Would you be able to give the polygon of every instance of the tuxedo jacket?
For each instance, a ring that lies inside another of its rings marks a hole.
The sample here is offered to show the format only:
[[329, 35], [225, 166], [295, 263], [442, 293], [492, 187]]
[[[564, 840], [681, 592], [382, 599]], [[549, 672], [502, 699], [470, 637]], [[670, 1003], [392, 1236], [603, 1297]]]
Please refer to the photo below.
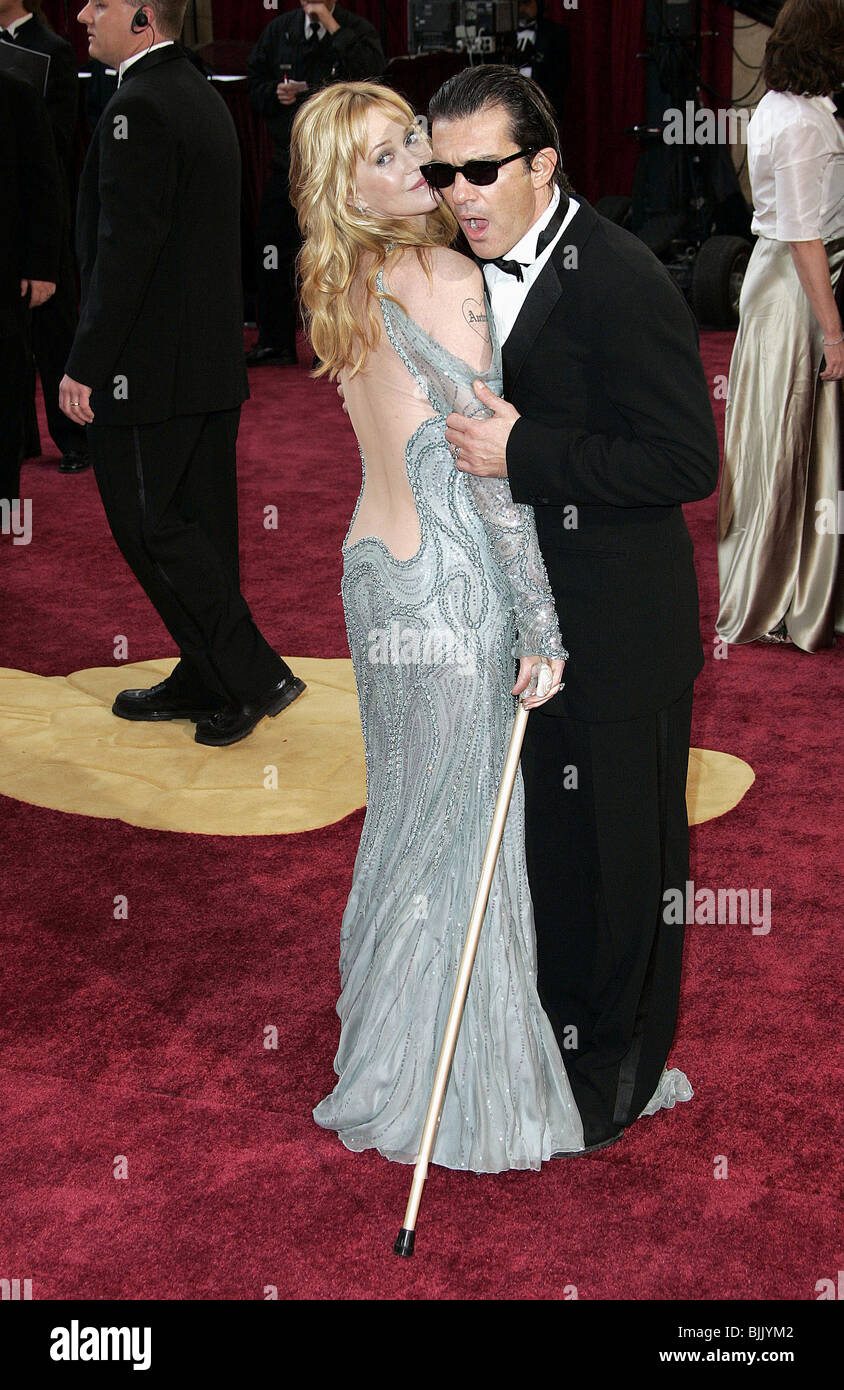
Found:
[[680, 504], [707, 497], [717, 485], [719, 452], [709, 393], [699, 354], [697, 327], [691, 311], [665, 269], [636, 237], [601, 217], [578, 195], [580, 206], [532, 288], [503, 347], [504, 396], [521, 412], [507, 443], [507, 469], [513, 499], [534, 507], [539, 539], [556, 602], [563, 639], [570, 652], [563, 693], [543, 707], [543, 714], [599, 722], [631, 719], [654, 712], [677, 699], [703, 666], [693, 549]]
[[71, 378], [93, 388], [91, 405], [99, 422], [109, 425], [133, 425], [238, 407], [248, 396], [243, 340], [240, 238], [241, 159], [234, 125], [224, 101], [173, 44], [138, 60], [128, 70], [95, 129], [81, 176], [77, 217], [77, 244], [81, 281], [80, 321], [66, 369]]
[[571, 69], [569, 33], [562, 25], [543, 18], [537, 20], [535, 26], [536, 38], [532, 64], [532, 77], [550, 100], [559, 120], [563, 114], [563, 103]]
[[11, 40], [16, 46], [45, 54], [50, 58], [46, 88], [44, 95], [61, 167], [67, 181], [67, 188], [72, 187], [75, 181], [75, 143], [78, 115], [79, 82], [77, 61], [71, 44], [32, 14]]
[[20, 292], [20, 279], [35, 279], [56, 282], [58, 274], [61, 227], [58, 163], [45, 105], [37, 92], [26, 83], [4, 72], [0, 72], [0, 220], [0, 337], [16, 336], [23, 329], [26, 311]]

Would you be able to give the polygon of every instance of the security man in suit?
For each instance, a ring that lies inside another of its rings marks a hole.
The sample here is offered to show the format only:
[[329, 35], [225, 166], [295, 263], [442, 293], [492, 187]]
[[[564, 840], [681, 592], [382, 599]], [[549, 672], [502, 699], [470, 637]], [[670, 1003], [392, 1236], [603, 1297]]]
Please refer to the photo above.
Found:
[[5, 194], [0, 201], [0, 499], [11, 502], [20, 496], [20, 472], [24, 449], [24, 389], [27, 376], [25, 318], [28, 312], [39, 315], [55, 293], [61, 229], [59, 211], [59, 173], [45, 105], [36, 91], [24, 82], [0, 70], [0, 186]]
[[119, 85], [95, 130], [80, 181], [77, 238], [82, 284], [81, 318], [61, 388], [62, 409], [87, 426], [96, 477], [114, 538], [179, 648], [181, 659], [169, 679], [149, 689], [119, 693], [112, 710], [120, 717], [137, 720], [192, 719], [196, 741], [216, 746], [243, 739], [265, 715], [276, 715], [305, 688], [259, 632], [240, 591], [237, 518], [236, 445], [241, 405], [248, 392], [243, 356], [240, 244], [240, 156], [235, 128], [225, 103], [178, 48], [186, 0], [152, 0], [135, 11], [123, 0], [93, 0], [79, 14], [88, 31], [91, 55], [118, 69]]
[[[56, 293], [31, 320], [32, 350], [43, 388], [49, 433], [61, 455], [60, 473], [77, 473], [90, 464], [84, 429], [77, 422], [68, 420], [60, 410], [58, 399], [59, 385], [77, 324], [77, 285], [72, 243], [73, 211], [75, 203], [77, 130], [79, 83], [76, 57], [70, 44], [47, 25], [35, 0], [0, 0], [0, 41], [46, 55], [50, 59], [44, 96], [55, 142], [61, 178], [60, 204], [63, 227]], [[37, 449], [38, 440], [32, 405], [32, 453]], [[34, 389], [34, 370], [30, 378]]]

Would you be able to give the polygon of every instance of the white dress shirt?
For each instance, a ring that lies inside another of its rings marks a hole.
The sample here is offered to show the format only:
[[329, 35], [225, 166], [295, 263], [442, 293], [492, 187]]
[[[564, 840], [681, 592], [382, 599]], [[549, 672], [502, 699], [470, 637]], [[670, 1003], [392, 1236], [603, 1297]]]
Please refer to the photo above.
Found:
[[[517, 46], [519, 51], [534, 53], [536, 41], [536, 28], [534, 24], [524, 27], [520, 27], [517, 34]], [[521, 65], [518, 70], [527, 77], [533, 77], [533, 66], [532, 61], [526, 65]]]
[[174, 40], [166, 40], [152, 45], [144, 50], [121, 62], [119, 69], [118, 82], [119, 87], [126, 70], [135, 62], [160, 48], [173, 44]]
[[748, 163], [754, 207], [752, 232], [769, 239], [794, 242], [817, 240], [830, 241], [844, 236], [844, 130], [836, 117], [834, 103], [830, 97], [810, 97], [771, 91], [763, 97], [748, 125]]
[[33, 17], [31, 13], [20, 16], [5, 26], [0, 26], [4, 32], [9, 34], [16, 39], [18, 30]]
[[522, 281], [489, 262], [483, 266], [499, 341], [503, 345], [512, 329], [528, 294], [580, 206], [576, 198], [570, 197], [567, 213], [556, 235], [540, 256], [536, 259], [536, 248], [539, 235], [552, 218], [560, 201], [560, 189], [555, 185], [551, 201], [548, 207], [511, 251], [505, 252], [505, 257], [522, 263], [524, 267]]

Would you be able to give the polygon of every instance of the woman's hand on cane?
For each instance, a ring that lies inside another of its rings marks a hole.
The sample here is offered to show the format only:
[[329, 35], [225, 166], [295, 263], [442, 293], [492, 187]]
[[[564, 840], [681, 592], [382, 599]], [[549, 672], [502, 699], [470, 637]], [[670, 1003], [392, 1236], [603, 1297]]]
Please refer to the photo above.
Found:
[[[520, 661], [519, 677], [511, 693], [516, 696], [520, 696], [532, 686], [532, 691], [521, 701], [527, 710], [537, 708], [552, 699], [563, 687], [562, 679], [565, 665], [564, 661], [557, 659], [550, 659], [539, 656], [521, 656]], [[551, 686], [546, 695], [537, 695], [536, 691], [540, 668], [543, 663], [551, 669]]]

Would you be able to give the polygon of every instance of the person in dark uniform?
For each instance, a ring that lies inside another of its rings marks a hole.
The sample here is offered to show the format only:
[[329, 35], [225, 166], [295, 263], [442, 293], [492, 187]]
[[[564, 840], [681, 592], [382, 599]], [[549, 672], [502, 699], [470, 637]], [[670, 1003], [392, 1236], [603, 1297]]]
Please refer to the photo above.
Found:
[[546, 18], [544, 0], [520, 0], [519, 7], [518, 51], [514, 61], [524, 75], [532, 78], [548, 97], [559, 121], [562, 116], [563, 101], [570, 74], [570, 52], [568, 32], [563, 26]]
[[[64, 473], [79, 472], [90, 464], [84, 428], [77, 422], [66, 419], [58, 405], [58, 389], [77, 324], [77, 286], [72, 244], [73, 211], [76, 179], [75, 145], [78, 114], [78, 68], [72, 46], [48, 26], [34, 0], [0, 0], [0, 41], [47, 55], [50, 59], [44, 96], [57, 152], [60, 174], [60, 195], [63, 230], [56, 293], [31, 320], [32, 353], [42, 382], [49, 432], [62, 457], [58, 470]], [[38, 451], [37, 424], [31, 432], [31, 452]], [[34, 390], [34, 370], [30, 370], [30, 390]], [[29, 407], [34, 422], [34, 404]]]
[[247, 62], [252, 108], [267, 120], [274, 147], [271, 172], [262, 200], [257, 229], [257, 310], [259, 334], [256, 346], [246, 355], [249, 365], [295, 365], [297, 316], [294, 264], [301, 242], [295, 213], [289, 200], [290, 134], [294, 117], [307, 95], [334, 80], [360, 80], [380, 76], [387, 63], [376, 31], [370, 23], [337, 4], [323, 4], [300, 0], [299, 8], [276, 18], [261, 35]]
[[276, 715], [306, 689], [258, 630], [239, 588], [236, 446], [241, 404], [249, 394], [243, 356], [240, 242], [240, 154], [234, 124], [223, 100], [177, 47], [187, 0], [150, 0], [136, 10], [122, 0], [94, 0], [78, 16], [88, 29], [91, 55], [119, 69], [119, 86], [94, 132], [80, 182], [77, 236], [82, 286], [81, 317], [59, 396], [68, 417], [87, 423], [95, 474], [112, 532], [121, 551], [180, 649], [180, 661], [168, 679], [150, 689], [121, 691], [114, 702], [113, 713], [130, 720], [193, 719], [196, 742], [218, 746], [245, 738], [265, 715]]
[[55, 292], [60, 240], [59, 175], [54, 146], [44, 102], [31, 86], [0, 70], [0, 186], [4, 191], [0, 203], [0, 500], [11, 502], [20, 496], [20, 472], [24, 449], [24, 391], [26, 380], [26, 343], [25, 322], [27, 313], [40, 314]]

